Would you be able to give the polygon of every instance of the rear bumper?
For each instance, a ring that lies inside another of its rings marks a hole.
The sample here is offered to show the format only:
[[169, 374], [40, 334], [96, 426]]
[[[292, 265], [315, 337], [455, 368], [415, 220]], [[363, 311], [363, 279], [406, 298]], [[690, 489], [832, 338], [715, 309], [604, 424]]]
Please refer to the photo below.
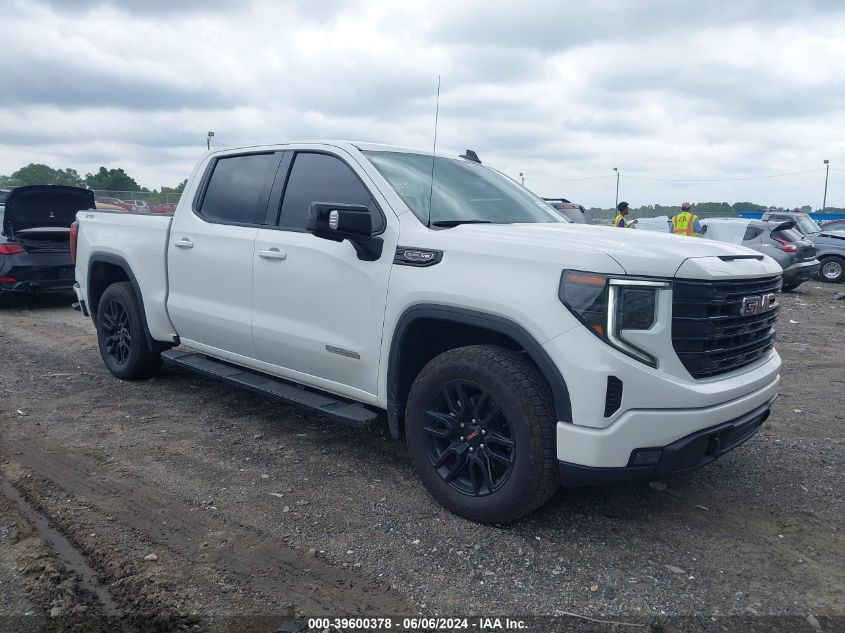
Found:
[[[560, 476], [563, 485], [570, 487], [611, 484], [634, 480], [666, 481], [673, 475], [693, 470], [710, 463], [739, 446], [756, 434], [769, 416], [774, 397], [768, 402], [737, 418], [721, 424], [692, 433], [663, 447], [643, 446], [632, 449], [627, 466], [605, 468], [587, 466], [559, 461]], [[646, 465], [638, 465], [641, 460], [652, 462]]]
[[820, 267], [820, 263], [818, 259], [815, 259], [804, 262], [797, 263], [783, 270], [783, 281], [784, 285], [790, 285], [803, 282], [815, 278], [818, 274]]
[[0, 277], [8, 281], [0, 282], [0, 293], [9, 293], [26, 294], [37, 293], [66, 292], [71, 290], [75, 281], [74, 276], [75, 272], [74, 265], [69, 253], [21, 253], [8, 256], [3, 256], [0, 260]]
[[11, 283], [0, 283], [0, 293], [33, 294], [70, 292], [72, 290], [74, 279], [58, 279], [56, 280], [22, 281], [18, 281]]

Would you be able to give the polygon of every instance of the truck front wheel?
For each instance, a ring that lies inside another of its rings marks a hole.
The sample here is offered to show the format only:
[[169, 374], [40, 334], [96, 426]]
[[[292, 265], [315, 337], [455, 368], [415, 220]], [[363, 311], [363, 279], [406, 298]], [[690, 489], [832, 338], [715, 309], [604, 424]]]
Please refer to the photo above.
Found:
[[160, 352], [148, 348], [140, 305], [130, 282], [118, 282], [110, 285], [104, 292], [98, 304], [96, 323], [100, 353], [107, 367], [114, 376], [128, 380], [151, 377], [159, 368], [161, 363]]
[[449, 350], [430, 361], [418, 375], [412, 387], [406, 409], [406, 436], [412, 462], [427, 489], [438, 502], [456, 514], [482, 523], [505, 523], [523, 517], [543, 505], [557, 490], [559, 482], [555, 449], [555, 419], [551, 393], [535, 365], [524, 355], [510, 349], [491, 345], [477, 345]]

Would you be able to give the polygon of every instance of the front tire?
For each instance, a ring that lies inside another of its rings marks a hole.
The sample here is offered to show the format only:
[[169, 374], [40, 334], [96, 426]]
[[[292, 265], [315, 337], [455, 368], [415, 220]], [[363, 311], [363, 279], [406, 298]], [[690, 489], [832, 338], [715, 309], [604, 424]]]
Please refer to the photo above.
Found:
[[832, 283], [842, 283], [845, 279], [845, 259], [837, 256], [833, 256], [822, 259], [821, 266], [819, 272], [819, 277], [821, 281]]
[[523, 354], [499, 346], [479, 345], [450, 350], [430, 361], [418, 375], [411, 389], [406, 409], [406, 436], [411, 459], [426, 488], [440, 504], [460, 516], [483, 523], [508, 523], [533, 512], [551, 498], [560, 485], [555, 450], [555, 420], [552, 396], [546, 383], [533, 363]]
[[117, 378], [128, 380], [147, 378], [155, 374], [160, 367], [161, 359], [159, 351], [148, 348], [140, 305], [130, 282], [118, 282], [110, 285], [101, 296], [98, 306], [96, 324], [100, 353], [109, 371]]

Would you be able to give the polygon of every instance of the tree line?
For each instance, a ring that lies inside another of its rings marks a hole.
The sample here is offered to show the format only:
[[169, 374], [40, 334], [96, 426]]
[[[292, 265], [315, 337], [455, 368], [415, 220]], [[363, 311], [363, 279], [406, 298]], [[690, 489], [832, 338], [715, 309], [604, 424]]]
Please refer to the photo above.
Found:
[[[64, 185], [86, 187], [93, 190], [112, 192], [137, 192], [145, 195], [137, 196], [154, 202], [159, 200], [164, 194], [181, 194], [187, 182], [186, 178], [174, 187], [162, 186], [159, 190], [143, 188], [121, 168], [108, 169], [103, 165], [94, 173], [88, 173], [83, 177], [75, 169], [55, 169], [43, 164], [31, 163], [8, 176], [0, 175], [0, 187], [5, 188], [28, 185], [45, 184]], [[751, 202], [737, 202], [732, 204], [725, 202], [699, 202], [694, 204], [693, 210], [701, 217], [716, 217], [735, 216], [742, 211], [762, 211], [772, 207]], [[670, 217], [679, 211], [679, 207], [655, 204], [631, 208], [632, 217], [654, 217], [666, 215]], [[593, 218], [612, 218], [616, 213], [616, 209], [593, 207], [588, 209]], [[826, 207], [826, 212], [843, 213], [845, 209]], [[810, 205], [800, 206], [800, 211], [808, 213], [814, 211]]]
[[95, 173], [88, 173], [83, 177], [74, 169], [55, 169], [43, 164], [32, 163], [17, 170], [8, 176], [0, 175], [0, 187], [6, 188], [29, 185], [39, 185], [43, 184], [85, 187], [92, 190], [115, 192], [136, 192], [149, 195], [140, 196], [146, 199], [154, 199], [157, 194], [178, 194], [182, 192], [187, 182], [187, 178], [173, 187], [163, 186], [158, 190], [142, 187], [121, 168], [115, 168], [109, 169], [102, 165]]

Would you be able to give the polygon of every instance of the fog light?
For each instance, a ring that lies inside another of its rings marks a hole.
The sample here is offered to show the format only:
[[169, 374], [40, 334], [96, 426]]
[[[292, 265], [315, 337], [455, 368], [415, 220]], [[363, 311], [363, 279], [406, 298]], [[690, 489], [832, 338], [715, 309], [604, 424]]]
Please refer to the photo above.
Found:
[[639, 466], [652, 465], [658, 463], [662, 453], [662, 449], [637, 449], [633, 454], [630, 465], [635, 466]]

